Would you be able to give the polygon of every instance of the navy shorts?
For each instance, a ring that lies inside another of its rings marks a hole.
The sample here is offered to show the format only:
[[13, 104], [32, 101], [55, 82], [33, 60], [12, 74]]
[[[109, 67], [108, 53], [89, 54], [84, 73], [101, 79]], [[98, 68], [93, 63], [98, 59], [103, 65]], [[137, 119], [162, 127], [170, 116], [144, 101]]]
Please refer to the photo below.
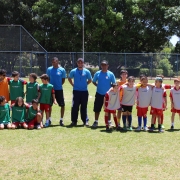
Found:
[[59, 106], [64, 107], [65, 105], [64, 99], [63, 90], [55, 90], [55, 97], [57, 102]]
[[122, 112], [128, 112], [126, 111], [131, 112], [132, 112], [132, 107], [134, 106], [128, 106], [122, 105]]
[[102, 95], [96, 92], [94, 104], [94, 110], [93, 108], [94, 112], [99, 113], [101, 111], [104, 101], [104, 96], [106, 95]]

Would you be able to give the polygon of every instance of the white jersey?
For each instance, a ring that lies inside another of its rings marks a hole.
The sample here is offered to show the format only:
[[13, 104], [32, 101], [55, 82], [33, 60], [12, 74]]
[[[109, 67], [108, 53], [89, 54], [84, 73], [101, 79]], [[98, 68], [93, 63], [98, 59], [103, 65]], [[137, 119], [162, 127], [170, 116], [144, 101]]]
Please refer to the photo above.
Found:
[[176, 110], [180, 110], [180, 89], [178, 90], [177, 90], [174, 88], [173, 87], [170, 91], [173, 101], [174, 105], [174, 107]]
[[143, 108], [145, 108], [149, 106], [151, 102], [152, 94], [152, 87], [148, 86], [147, 85], [144, 89], [143, 87], [138, 88], [138, 98], [137, 96], [138, 103], [138, 107]]
[[159, 88], [153, 87], [152, 93], [151, 104], [152, 107], [158, 109], [163, 109], [164, 99], [163, 97], [165, 92], [166, 92], [164, 88]]
[[135, 84], [131, 89], [129, 86], [125, 85], [124, 84], [121, 88], [123, 89], [123, 93], [121, 103], [123, 105], [129, 106], [133, 106], [135, 103], [136, 88]]
[[119, 91], [115, 92], [113, 90], [109, 90], [106, 94], [105, 96], [106, 100], [106, 108], [109, 110], [116, 110], [120, 108], [120, 104]]

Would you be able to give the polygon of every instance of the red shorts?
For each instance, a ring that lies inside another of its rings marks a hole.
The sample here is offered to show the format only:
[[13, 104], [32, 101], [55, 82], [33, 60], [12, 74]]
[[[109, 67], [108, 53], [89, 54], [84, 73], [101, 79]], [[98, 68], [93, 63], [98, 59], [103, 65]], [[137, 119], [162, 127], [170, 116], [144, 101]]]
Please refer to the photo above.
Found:
[[151, 115], [155, 115], [162, 116], [163, 112], [163, 109], [159, 109], [151, 107], [150, 115], [151, 113]]
[[170, 110], [172, 111], [171, 112], [180, 114], [180, 110], [178, 110], [174, 108]]
[[148, 107], [143, 108], [139, 107], [137, 107], [137, 116], [140, 117], [147, 117], [147, 115]]
[[113, 110], [105, 109], [104, 112], [111, 113], [116, 113], [116, 110]]
[[21, 122], [12, 122], [12, 124], [16, 126], [17, 128], [20, 124], [22, 128], [23, 126], [27, 124], [24, 122], [19, 123]]
[[14, 105], [16, 101], [15, 100], [11, 100], [11, 106], [13, 103]]
[[50, 111], [51, 107], [49, 104], [40, 104], [40, 109], [43, 113], [43, 111], [48, 112]]
[[38, 123], [37, 120], [37, 115], [36, 117], [27, 123], [28, 124], [28, 128], [34, 128], [34, 126]]

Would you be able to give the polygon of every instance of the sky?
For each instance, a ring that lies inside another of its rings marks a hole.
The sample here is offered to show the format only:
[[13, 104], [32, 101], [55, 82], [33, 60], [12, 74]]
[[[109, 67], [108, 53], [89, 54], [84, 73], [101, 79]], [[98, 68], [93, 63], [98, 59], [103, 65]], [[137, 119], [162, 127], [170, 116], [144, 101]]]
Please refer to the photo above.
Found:
[[176, 44], [178, 40], [179, 42], [180, 38], [178, 36], [174, 35], [173, 35], [170, 40], [170, 41], [173, 45], [174, 47]]

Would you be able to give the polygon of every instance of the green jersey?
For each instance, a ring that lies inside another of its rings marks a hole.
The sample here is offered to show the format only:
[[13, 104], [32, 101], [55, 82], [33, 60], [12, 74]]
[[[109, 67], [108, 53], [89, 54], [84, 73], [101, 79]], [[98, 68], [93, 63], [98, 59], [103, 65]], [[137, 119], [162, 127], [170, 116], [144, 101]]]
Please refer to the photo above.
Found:
[[10, 107], [8, 103], [4, 104], [6, 105], [0, 106], [0, 124], [9, 124], [10, 122]]
[[26, 121], [29, 122], [35, 118], [38, 112], [38, 111], [33, 109], [33, 106], [29, 106], [31, 107], [28, 109]]
[[39, 90], [41, 94], [40, 99], [40, 101], [39, 102], [43, 104], [47, 104], [51, 105], [52, 103], [52, 102], [51, 98], [53, 89], [53, 85], [49, 84], [42, 84], [39, 86]]
[[24, 87], [23, 82], [22, 82], [18, 80], [19, 81], [10, 80], [9, 82], [10, 96], [10, 100], [16, 100], [17, 97], [21, 97], [24, 98]]
[[26, 106], [18, 107], [20, 106], [12, 106], [12, 122], [17, 122], [21, 123], [25, 121], [26, 111]]
[[26, 102], [32, 102], [33, 99], [37, 99], [38, 95], [38, 88], [39, 90], [38, 83], [36, 82], [32, 83], [28, 82], [26, 86]]

